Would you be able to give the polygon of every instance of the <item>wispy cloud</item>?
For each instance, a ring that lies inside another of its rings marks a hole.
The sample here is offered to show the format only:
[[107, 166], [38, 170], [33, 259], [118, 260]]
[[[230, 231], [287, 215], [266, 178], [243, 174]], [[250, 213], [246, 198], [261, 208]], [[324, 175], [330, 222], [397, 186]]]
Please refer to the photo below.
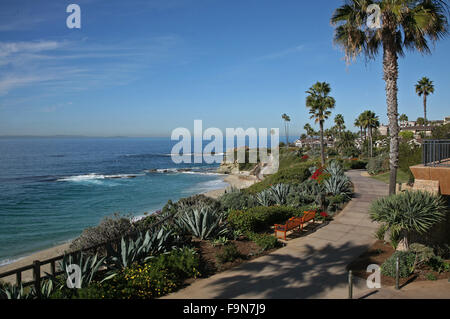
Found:
[[256, 58], [256, 61], [262, 61], [279, 59], [287, 56], [293, 54], [301, 52], [304, 48], [304, 45], [298, 45], [298, 46], [275, 52], [265, 55]]
[[99, 86], [118, 85], [125, 84], [138, 78], [141, 71], [163, 60], [169, 56], [180, 40], [177, 36], [171, 35], [136, 41], [124, 41], [120, 43], [100, 43], [87, 39], [75, 41], [51, 41], [47, 40], [14, 42], [0, 42], [0, 97], [7, 95], [14, 90], [31, 86], [41, 86], [42, 90], [53, 91], [57, 88], [61, 91], [68, 92], [94, 88]]

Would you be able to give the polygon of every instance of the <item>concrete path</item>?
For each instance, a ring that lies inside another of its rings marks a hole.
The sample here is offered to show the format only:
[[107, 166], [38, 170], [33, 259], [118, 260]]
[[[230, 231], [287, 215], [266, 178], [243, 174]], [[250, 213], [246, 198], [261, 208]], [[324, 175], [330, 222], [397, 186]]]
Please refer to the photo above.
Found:
[[450, 299], [450, 282], [446, 279], [435, 281], [423, 281], [413, 282], [403, 287], [399, 290], [397, 290], [393, 287], [383, 287], [380, 289], [370, 291], [368, 290], [364, 293], [355, 295], [355, 298], [366, 299]]
[[[355, 185], [355, 197], [331, 223], [311, 234], [300, 238], [289, 240], [286, 246], [272, 253], [241, 265], [232, 269], [205, 279], [199, 279], [186, 288], [170, 295], [165, 298], [189, 299], [230, 298], [269, 298], [273, 299], [280, 298], [292, 299], [297, 298], [347, 298], [348, 294], [346, 266], [375, 242], [374, 233], [377, 228], [376, 224], [372, 223], [368, 215], [369, 204], [376, 198], [387, 195], [388, 186], [382, 182], [366, 177], [361, 176], [361, 170], [351, 170], [347, 174]], [[365, 293], [367, 289], [363, 280], [358, 280], [354, 289], [354, 295]]]

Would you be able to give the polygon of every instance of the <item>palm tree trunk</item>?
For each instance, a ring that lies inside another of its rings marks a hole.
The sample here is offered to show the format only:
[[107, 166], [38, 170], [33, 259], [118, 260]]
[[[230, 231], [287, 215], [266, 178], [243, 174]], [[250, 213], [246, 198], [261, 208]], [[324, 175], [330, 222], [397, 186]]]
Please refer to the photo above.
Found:
[[427, 106], [426, 108], [427, 100], [427, 96], [425, 93], [423, 96], [424, 113], [424, 121], [426, 126], [427, 122], [427, 110], [426, 112]]
[[323, 125], [323, 121], [320, 121], [320, 130], [321, 148], [321, 162], [322, 166], [325, 165], [325, 161], [324, 146], [324, 134]]
[[372, 140], [372, 129], [370, 126], [368, 129], [369, 135], [370, 151], [370, 157], [373, 157], [373, 153]]
[[286, 120], [285, 123], [285, 127], [286, 143], [286, 148], [290, 147], [289, 146], [288, 139], [288, 125]]
[[[387, 114], [389, 119], [390, 141], [390, 152], [389, 156], [390, 158], [389, 162], [390, 170], [389, 194], [395, 194], [396, 190], [396, 181], [398, 164], [399, 150], [399, 143], [398, 136], [399, 132], [398, 117], [398, 102], [397, 98], [398, 88], [397, 84], [398, 76], [398, 57], [395, 48], [394, 40], [395, 38], [395, 29], [391, 29], [391, 35], [390, 39], [386, 39], [383, 43], [384, 54], [383, 55], [383, 66], [384, 78], [386, 85], [385, 90], [386, 88]], [[388, 18], [382, 21], [390, 20]]]

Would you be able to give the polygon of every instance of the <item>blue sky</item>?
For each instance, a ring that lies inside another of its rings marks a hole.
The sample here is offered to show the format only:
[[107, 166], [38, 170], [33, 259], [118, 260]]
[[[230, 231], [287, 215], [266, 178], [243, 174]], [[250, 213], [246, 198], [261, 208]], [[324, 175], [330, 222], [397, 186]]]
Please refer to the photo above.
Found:
[[[205, 127], [253, 127], [282, 128], [281, 113], [290, 114], [292, 135], [301, 135], [303, 124], [310, 122], [305, 103], [305, 91], [316, 81], [330, 82], [337, 104], [332, 116], [342, 112], [349, 128], [356, 130], [352, 125], [356, 116], [365, 109], [373, 109], [380, 117], [381, 122], [387, 123], [384, 86], [381, 59], [367, 63], [363, 59], [346, 67], [343, 52], [332, 44], [333, 28], [329, 22], [334, 9], [342, 4], [341, 0], [300, 1], [296, 0], [145, 0], [116, 1], [96, 0], [46, 1], [2, 0], [0, 4], [0, 135], [47, 135], [134, 136], [168, 136], [177, 126], [192, 129], [194, 119], [202, 119]], [[414, 119], [423, 115], [422, 101], [414, 93], [414, 83], [424, 75], [435, 81], [435, 94], [429, 97], [428, 114], [429, 119], [439, 119], [450, 115], [450, 66], [448, 62], [449, 38], [437, 43], [430, 57], [411, 52], [400, 60], [399, 111]], [[79, 4], [82, 12], [82, 29], [66, 28], [66, 7], [71, 3]]]

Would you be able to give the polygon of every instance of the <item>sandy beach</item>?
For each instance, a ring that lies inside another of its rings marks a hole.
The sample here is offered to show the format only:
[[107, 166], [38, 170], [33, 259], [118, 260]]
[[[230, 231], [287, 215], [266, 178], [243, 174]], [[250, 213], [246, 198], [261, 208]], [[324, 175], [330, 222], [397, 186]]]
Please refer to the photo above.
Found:
[[[60, 245], [34, 253], [28, 256], [22, 258], [12, 263], [0, 267], [0, 274], [11, 270], [29, 265], [33, 263], [33, 261], [38, 260], [43, 261], [63, 254], [70, 248], [70, 243], [67, 243]], [[230, 186], [241, 189], [246, 188], [257, 182], [257, 178], [253, 176], [241, 175], [229, 175], [224, 179]], [[227, 188], [222, 188], [224, 189], [212, 190], [204, 193], [204, 195], [215, 199], [221, 196]], [[22, 273], [22, 281], [31, 281], [33, 277], [32, 271], [27, 271]], [[15, 283], [15, 276], [10, 276], [0, 279], [0, 281], [6, 282]], [[42, 274], [46, 272], [50, 272], [51, 269], [43, 267]]]

